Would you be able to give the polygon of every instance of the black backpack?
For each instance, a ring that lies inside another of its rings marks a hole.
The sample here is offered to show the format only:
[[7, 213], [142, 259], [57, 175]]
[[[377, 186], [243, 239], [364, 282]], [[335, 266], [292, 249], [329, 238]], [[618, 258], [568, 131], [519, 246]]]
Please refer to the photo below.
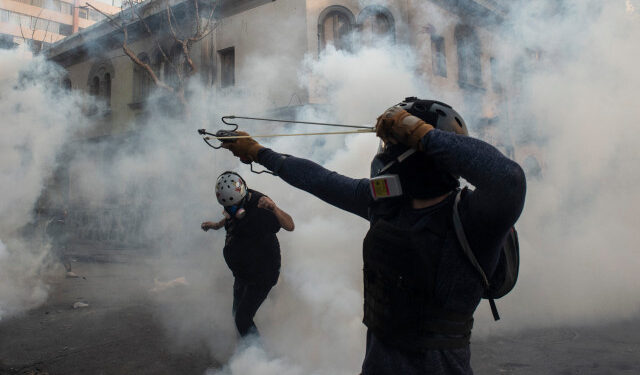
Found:
[[457, 192], [453, 208], [453, 220], [454, 226], [458, 240], [470, 262], [479, 273], [483, 281], [485, 288], [483, 298], [489, 300], [490, 305], [493, 316], [496, 321], [500, 319], [494, 300], [502, 297], [510, 292], [514, 287], [518, 277], [519, 261], [519, 245], [517, 233], [514, 227], [511, 227], [507, 236], [502, 246], [498, 264], [495, 271], [490, 280], [486, 276], [483, 270], [477, 261], [471, 249], [463, 229], [458, 210], [458, 204], [461, 198], [462, 190]]

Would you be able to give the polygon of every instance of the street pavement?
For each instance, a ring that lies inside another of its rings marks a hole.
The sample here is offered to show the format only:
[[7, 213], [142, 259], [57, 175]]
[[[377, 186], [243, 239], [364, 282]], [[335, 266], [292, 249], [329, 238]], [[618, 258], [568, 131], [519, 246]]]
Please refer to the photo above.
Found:
[[[150, 297], [149, 288], [153, 286], [153, 277], [150, 270], [141, 263], [124, 264], [114, 263], [74, 263], [73, 271], [82, 277], [76, 278], [64, 278], [62, 271], [59, 278], [52, 280], [52, 293], [44, 305], [19, 316], [0, 321], [0, 375], [19, 375], [154, 374], [181, 375], [203, 374], [207, 368], [218, 366], [210, 357], [206, 348], [183, 350], [174, 346], [157, 314], [157, 300]], [[73, 305], [78, 302], [88, 303], [88, 307], [74, 309]]]
[[[188, 348], [174, 346], [157, 313], [159, 300], [150, 296], [149, 288], [154, 285], [152, 271], [141, 263], [86, 263], [74, 263], [74, 271], [82, 277], [73, 279], [61, 277], [52, 280], [52, 292], [46, 304], [21, 315], [0, 321], [0, 375], [151, 374], [203, 374], [207, 368], [220, 366], [212, 358], [205, 345], [194, 345]], [[472, 340], [472, 364], [476, 374], [555, 374], [560, 375], [583, 374], [640, 374], [640, 316], [634, 319], [598, 326], [583, 326], [529, 330], [500, 336]], [[90, 306], [75, 309], [71, 306], [77, 302], [86, 302]]]

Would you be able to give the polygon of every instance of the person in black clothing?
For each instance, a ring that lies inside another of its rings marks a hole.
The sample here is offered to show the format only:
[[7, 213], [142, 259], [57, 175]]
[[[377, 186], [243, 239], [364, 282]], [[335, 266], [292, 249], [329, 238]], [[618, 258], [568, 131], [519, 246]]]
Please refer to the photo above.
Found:
[[225, 227], [227, 233], [223, 252], [225, 260], [235, 278], [233, 289], [233, 314], [236, 326], [241, 337], [258, 333], [253, 317], [273, 286], [277, 283], [281, 264], [280, 248], [276, 234], [281, 227], [288, 231], [294, 231], [294, 223], [291, 217], [283, 211], [268, 197], [257, 191], [248, 189], [245, 182], [239, 174], [227, 171], [219, 176], [216, 183], [216, 196], [220, 204], [224, 206], [224, 218], [218, 222], [203, 222], [201, 228], [206, 231], [212, 229], [216, 230]]
[[526, 186], [524, 174], [520, 166], [483, 141], [469, 137], [462, 117], [447, 104], [412, 97], [386, 111], [377, 119], [376, 132], [382, 141], [380, 149], [372, 163], [372, 179], [353, 179], [328, 170], [308, 160], [278, 153], [262, 146], [249, 137], [222, 144], [242, 160], [258, 162], [295, 187], [302, 189], [335, 206], [360, 216], [372, 223], [363, 244], [364, 278], [364, 323], [367, 327], [366, 349], [362, 369], [362, 375], [397, 374], [471, 374], [469, 343], [474, 312], [484, 292], [483, 281], [462, 250], [454, 230], [452, 211], [461, 176], [474, 186], [475, 190], [464, 190], [458, 208], [466, 237], [475, 256], [486, 275], [490, 278], [497, 266], [501, 245], [523, 209]]

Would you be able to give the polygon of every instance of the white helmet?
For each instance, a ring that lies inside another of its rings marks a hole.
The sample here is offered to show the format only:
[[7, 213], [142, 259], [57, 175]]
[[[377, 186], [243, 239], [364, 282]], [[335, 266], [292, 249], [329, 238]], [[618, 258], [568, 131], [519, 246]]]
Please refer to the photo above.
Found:
[[216, 197], [219, 203], [223, 206], [230, 206], [240, 204], [247, 193], [247, 185], [241, 176], [235, 172], [227, 171], [218, 176], [215, 188]]

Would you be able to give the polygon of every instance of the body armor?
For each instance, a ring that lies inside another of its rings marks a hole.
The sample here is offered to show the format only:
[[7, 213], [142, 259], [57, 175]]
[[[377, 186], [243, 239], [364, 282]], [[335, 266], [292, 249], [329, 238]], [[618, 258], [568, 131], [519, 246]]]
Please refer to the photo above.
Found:
[[[364, 240], [363, 252], [364, 268], [364, 323], [377, 337], [390, 343], [412, 350], [445, 349], [461, 348], [468, 346], [473, 322], [472, 313], [468, 314], [447, 311], [441, 307], [434, 297], [438, 267], [442, 251], [452, 251], [450, 241], [455, 237], [451, 223], [451, 214], [444, 218], [440, 215], [431, 216], [427, 215], [410, 229], [398, 227], [383, 218], [375, 220]], [[444, 212], [450, 212], [449, 204]]]

